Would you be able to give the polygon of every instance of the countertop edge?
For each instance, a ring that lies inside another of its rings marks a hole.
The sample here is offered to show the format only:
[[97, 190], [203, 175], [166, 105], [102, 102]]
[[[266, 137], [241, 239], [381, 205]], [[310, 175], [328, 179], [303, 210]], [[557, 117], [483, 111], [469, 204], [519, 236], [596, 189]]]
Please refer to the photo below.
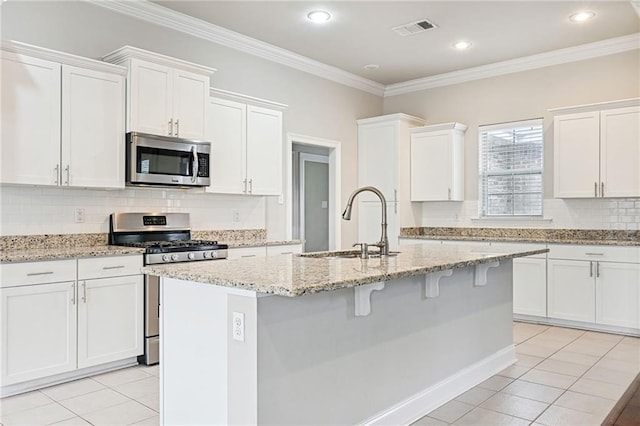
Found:
[[421, 235], [415, 236], [400, 236], [399, 239], [411, 240], [454, 241], [464, 241], [471, 242], [475, 241], [488, 242], [503, 242], [520, 243], [543, 244], [556, 244], [579, 245], [597, 245], [635, 247], [640, 247], [640, 241], [624, 240], [591, 240], [577, 239], [573, 240], [567, 239], [551, 239], [547, 238], [543, 239], [521, 238], [497, 237], [482, 237], [460, 236], [437, 236], [431, 235], [427, 236]]

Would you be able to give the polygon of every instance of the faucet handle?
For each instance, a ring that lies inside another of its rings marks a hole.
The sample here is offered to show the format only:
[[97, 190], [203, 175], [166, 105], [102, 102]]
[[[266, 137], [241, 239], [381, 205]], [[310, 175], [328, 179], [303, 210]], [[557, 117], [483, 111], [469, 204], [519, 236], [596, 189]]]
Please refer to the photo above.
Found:
[[353, 247], [358, 246], [360, 246], [360, 258], [363, 259], [367, 259], [369, 258], [368, 247], [369, 249], [369, 244], [367, 243], [355, 243], [354, 242]]

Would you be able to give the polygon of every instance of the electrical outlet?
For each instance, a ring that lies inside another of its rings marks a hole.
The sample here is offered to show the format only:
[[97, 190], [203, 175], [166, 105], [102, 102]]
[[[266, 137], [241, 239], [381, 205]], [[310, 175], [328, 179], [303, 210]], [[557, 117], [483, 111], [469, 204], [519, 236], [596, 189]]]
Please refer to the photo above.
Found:
[[232, 327], [233, 339], [239, 341], [244, 342], [245, 336], [244, 313], [237, 312], [233, 312], [232, 321]]
[[76, 208], [75, 211], [75, 222], [78, 223], [84, 223], [85, 221], [85, 209], [83, 208]]
[[236, 222], [240, 222], [240, 214], [238, 210], [233, 210], [233, 221]]

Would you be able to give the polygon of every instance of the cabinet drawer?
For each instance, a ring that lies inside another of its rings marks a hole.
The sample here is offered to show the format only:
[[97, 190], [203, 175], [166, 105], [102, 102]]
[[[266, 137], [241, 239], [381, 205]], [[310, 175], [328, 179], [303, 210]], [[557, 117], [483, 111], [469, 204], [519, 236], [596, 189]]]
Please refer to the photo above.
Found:
[[59, 282], [68, 281], [75, 281], [76, 277], [76, 260], [60, 260], [56, 261], [30, 262], [11, 264], [4, 264], [0, 265], [0, 287], [13, 287], [17, 286]]
[[589, 245], [559, 245], [549, 244], [549, 249], [548, 258], [553, 259], [581, 260], [596, 261], [605, 261], [631, 263], [640, 263], [640, 247], [603, 246]]
[[302, 252], [302, 248], [301, 244], [295, 244], [291, 245], [267, 246], [266, 252], [268, 256], [276, 255], [293, 254], [298, 254]]
[[102, 257], [78, 259], [78, 280], [97, 278], [121, 276], [141, 274], [142, 262], [142, 256], [138, 255], [130, 256]]
[[228, 249], [228, 257], [230, 260], [244, 258], [258, 257], [262, 257], [266, 256], [266, 247], [262, 246], [263, 247], [252, 247], [232, 248]]

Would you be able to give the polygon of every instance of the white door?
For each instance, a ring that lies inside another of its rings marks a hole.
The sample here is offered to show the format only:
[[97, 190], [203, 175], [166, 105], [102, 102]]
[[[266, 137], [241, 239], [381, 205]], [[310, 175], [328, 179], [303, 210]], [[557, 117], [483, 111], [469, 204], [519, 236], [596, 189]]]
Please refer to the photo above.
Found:
[[76, 299], [75, 282], [66, 282], [15, 287], [0, 289], [1, 307], [1, 325], [2, 385], [9, 385], [74, 370], [76, 366]]
[[210, 98], [206, 124], [206, 139], [211, 142], [210, 171], [211, 185], [207, 188], [207, 192], [241, 194], [245, 193], [246, 165], [245, 155], [246, 145], [246, 105], [241, 103], [214, 98]]
[[78, 368], [81, 368], [141, 355], [143, 351], [143, 279], [141, 275], [128, 276], [80, 281], [78, 289]]
[[548, 317], [551, 318], [595, 323], [595, 262], [549, 259], [548, 264]]
[[62, 185], [86, 187], [117, 188], [124, 188], [124, 167], [125, 129], [124, 125], [125, 85], [123, 76], [63, 65], [62, 72]]
[[[397, 139], [399, 130], [397, 122], [371, 125], [361, 125], [358, 129], [358, 152], [359, 186], [374, 186], [382, 192], [388, 202], [397, 199], [397, 175], [396, 168], [398, 143]], [[377, 201], [378, 197], [368, 191], [358, 195], [359, 201]]]
[[414, 134], [411, 138], [411, 201], [442, 201], [451, 200], [453, 187], [452, 177], [453, 173], [453, 150], [450, 131], [444, 131], [425, 134]]
[[205, 137], [205, 126], [206, 120], [207, 104], [209, 97], [209, 77], [180, 70], [174, 70], [173, 95], [173, 107], [174, 135], [182, 138], [198, 140], [203, 140]]
[[325, 155], [319, 155], [304, 153], [300, 153], [300, 161], [299, 166], [300, 174], [299, 178], [300, 196], [300, 239], [304, 241], [305, 252], [329, 251], [329, 212], [335, 210], [334, 206], [329, 206], [329, 157]]
[[283, 152], [282, 129], [282, 112], [253, 106], [247, 106], [247, 141], [246, 156], [248, 187], [248, 193], [256, 195], [282, 195], [282, 168]]
[[175, 130], [172, 117], [173, 101], [172, 97], [173, 85], [173, 79], [172, 68], [131, 58], [129, 89], [129, 117], [128, 130], [159, 135], [173, 135]]
[[59, 180], [60, 146], [60, 64], [23, 55], [2, 52], [1, 77], [1, 155], [0, 182], [7, 183], [46, 185], [57, 185]]
[[599, 123], [600, 117], [599, 112], [592, 112], [555, 116], [554, 124], [554, 197], [559, 198], [568, 198], [577, 197], [590, 198], [597, 197], [599, 192], [599, 169], [600, 161], [599, 156], [600, 128]]
[[597, 262], [596, 274], [598, 277], [596, 281], [596, 322], [599, 324], [640, 329], [640, 264], [634, 264], [607, 262]]
[[547, 317], [547, 272], [546, 259], [526, 257], [513, 259], [513, 305], [514, 313], [517, 314]]
[[603, 111], [601, 113], [601, 192], [601, 196], [608, 197], [640, 197], [640, 107], [630, 107]]

